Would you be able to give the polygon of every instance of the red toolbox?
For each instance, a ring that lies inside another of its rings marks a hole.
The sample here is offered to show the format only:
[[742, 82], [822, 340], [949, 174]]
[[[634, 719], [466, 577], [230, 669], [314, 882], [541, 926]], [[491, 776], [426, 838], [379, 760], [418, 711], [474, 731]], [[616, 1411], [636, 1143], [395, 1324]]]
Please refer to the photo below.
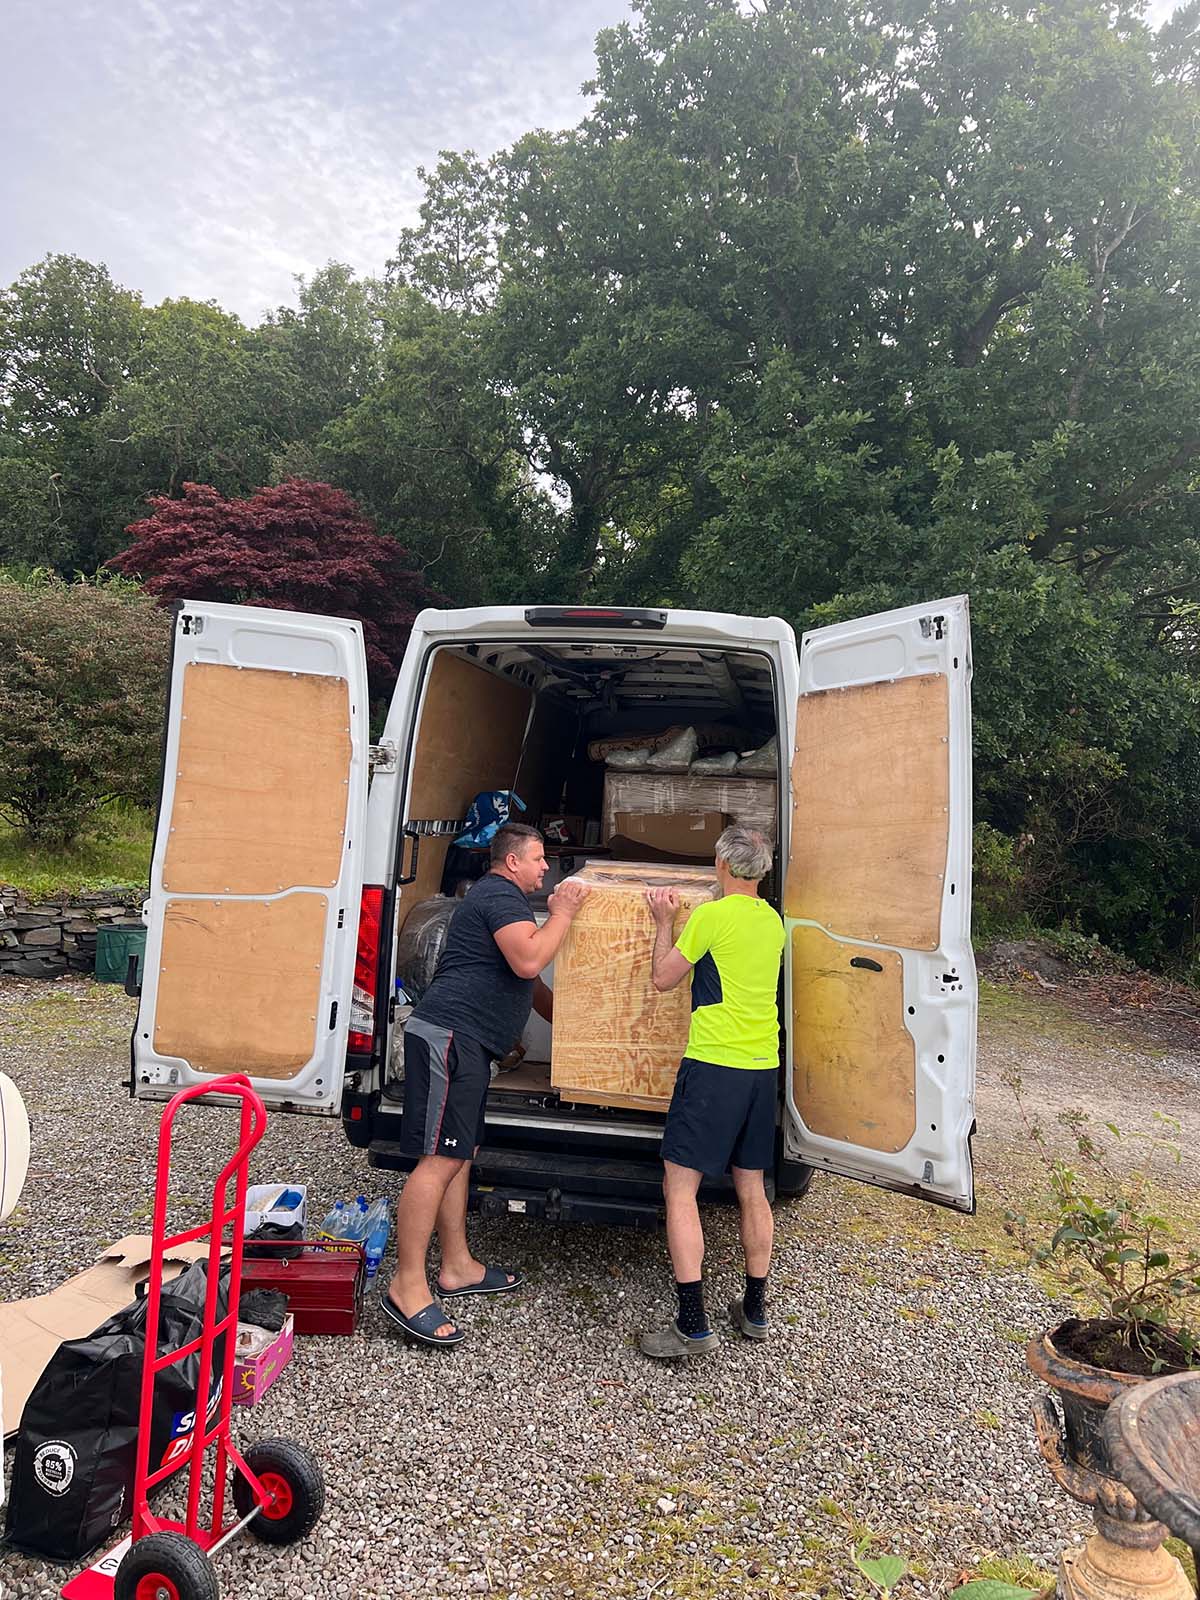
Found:
[[361, 1315], [366, 1277], [365, 1249], [359, 1245], [341, 1242], [333, 1252], [317, 1241], [289, 1242], [248, 1242], [242, 1270], [242, 1289], [263, 1288], [285, 1292], [296, 1334], [349, 1334], [355, 1332]]

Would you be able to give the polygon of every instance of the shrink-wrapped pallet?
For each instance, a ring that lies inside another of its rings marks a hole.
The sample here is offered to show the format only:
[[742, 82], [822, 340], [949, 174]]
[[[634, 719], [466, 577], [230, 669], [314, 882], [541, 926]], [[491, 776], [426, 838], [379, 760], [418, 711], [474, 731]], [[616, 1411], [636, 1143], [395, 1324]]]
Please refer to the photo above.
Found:
[[556, 957], [551, 1082], [569, 1102], [665, 1110], [686, 1045], [690, 1018], [690, 984], [686, 981], [662, 995], [653, 988], [650, 968], [656, 929], [645, 897], [648, 887], [676, 887], [680, 901], [672, 937], [677, 939], [693, 907], [716, 896], [718, 883], [712, 868], [597, 861], [576, 875], [592, 888]]
[[777, 785], [775, 779], [737, 775], [693, 777], [687, 774], [640, 772], [624, 772], [606, 771], [604, 787], [602, 836], [606, 841], [618, 833], [617, 815], [677, 815], [702, 816], [709, 813], [722, 813], [732, 821], [762, 830], [773, 844], [777, 833]]

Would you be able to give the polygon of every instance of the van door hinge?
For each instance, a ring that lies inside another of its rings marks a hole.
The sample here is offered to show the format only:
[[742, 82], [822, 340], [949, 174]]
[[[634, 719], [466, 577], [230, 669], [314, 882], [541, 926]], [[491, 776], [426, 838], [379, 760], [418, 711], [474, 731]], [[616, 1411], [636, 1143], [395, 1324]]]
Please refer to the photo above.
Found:
[[370, 745], [369, 752], [370, 772], [394, 773], [397, 769], [397, 753], [395, 745], [389, 742], [385, 742], [378, 745]]

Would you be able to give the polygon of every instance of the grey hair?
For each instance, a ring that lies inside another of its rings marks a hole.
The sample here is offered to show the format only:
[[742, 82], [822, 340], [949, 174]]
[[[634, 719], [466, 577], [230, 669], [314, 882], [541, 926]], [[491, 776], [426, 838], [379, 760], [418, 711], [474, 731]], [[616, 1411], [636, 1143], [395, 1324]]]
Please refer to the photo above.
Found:
[[757, 882], [766, 876], [771, 867], [773, 856], [771, 844], [762, 831], [734, 823], [725, 829], [717, 840], [715, 851], [716, 857], [724, 861], [735, 878]]

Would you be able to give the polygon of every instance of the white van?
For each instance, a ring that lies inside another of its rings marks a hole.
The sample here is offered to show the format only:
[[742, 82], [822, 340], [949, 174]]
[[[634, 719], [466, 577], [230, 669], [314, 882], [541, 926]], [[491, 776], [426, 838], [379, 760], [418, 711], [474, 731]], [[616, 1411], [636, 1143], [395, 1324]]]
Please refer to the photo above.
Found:
[[[149, 930], [132, 1051], [131, 1093], [153, 1101], [227, 1071], [246, 1072], [269, 1108], [341, 1118], [347, 1135], [377, 1166], [398, 1167], [399, 1101], [386, 1082], [394, 1051], [396, 938], [415, 905], [440, 892], [448, 847], [477, 791], [517, 788], [533, 821], [561, 810], [564, 793], [594, 794], [604, 772], [586, 747], [607, 735], [732, 719], [755, 745], [778, 736], [776, 868], [764, 888], [787, 921], [781, 1012], [783, 1048], [775, 1193], [800, 1193], [814, 1169], [846, 1175], [968, 1212], [974, 1204], [971, 1160], [977, 997], [970, 933], [971, 799], [969, 603], [961, 596], [813, 631], [799, 641], [785, 621], [691, 611], [532, 606], [424, 611], [416, 618], [379, 743], [371, 745], [364, 638], [357, 622], [267, 609], [185, 601], [176, 611], [162, 790], [145, 920]], [[653, 1224], [659, 1215], [661, 1116], [641, 1109], [564, 1103], [547, 1074], [494, 1080], [472, 1202], [485, 1212]]]

